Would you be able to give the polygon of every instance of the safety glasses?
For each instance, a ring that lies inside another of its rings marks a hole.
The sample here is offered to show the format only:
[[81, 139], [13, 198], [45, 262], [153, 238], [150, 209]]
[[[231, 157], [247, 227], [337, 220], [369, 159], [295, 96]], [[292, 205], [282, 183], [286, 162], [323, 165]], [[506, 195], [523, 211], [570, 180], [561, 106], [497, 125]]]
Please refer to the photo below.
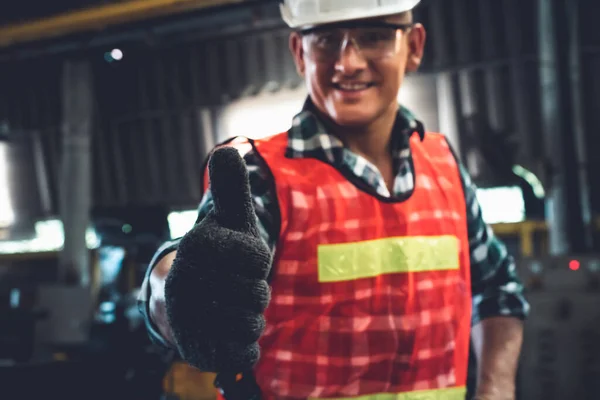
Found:
[[303, 38], [304, 51], [314, 60], [323, 62], [337, 60], [341, 52], [351, 43], [355, 48], [365, 59], [374, 60], [388, 57], [397, 54], [400, 48], [401, 36], [412, 28], [415, 24], [396, 24], [381, 22], [356, 22], [349, 24], [340, 24], [317, 27], [300, 31]]

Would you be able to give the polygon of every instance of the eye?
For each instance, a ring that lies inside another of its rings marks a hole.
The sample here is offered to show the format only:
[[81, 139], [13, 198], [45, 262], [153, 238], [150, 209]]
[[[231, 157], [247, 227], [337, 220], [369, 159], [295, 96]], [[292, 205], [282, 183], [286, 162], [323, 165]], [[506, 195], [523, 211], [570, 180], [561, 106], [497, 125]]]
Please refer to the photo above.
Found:
[[383, 42], [388, 42], [394, 38], [394, 31], [392, 30], [372, 29], [374, 30], [365, 30], [359, 33], [359, 41], [364, 44], [377, 44]]
[[312, 41], [315, 46], [323, 48], [328, 48], [336, 46], [340, 43], [340, 35], [333, 32], [320, 32], [322, 33], [317, 33], [313, 35]]

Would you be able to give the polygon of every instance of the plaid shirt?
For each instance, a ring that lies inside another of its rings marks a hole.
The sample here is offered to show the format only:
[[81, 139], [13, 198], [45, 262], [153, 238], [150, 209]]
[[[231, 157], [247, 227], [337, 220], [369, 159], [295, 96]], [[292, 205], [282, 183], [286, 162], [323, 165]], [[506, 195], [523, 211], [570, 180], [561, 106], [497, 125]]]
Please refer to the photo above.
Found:
[[[415, 132], [423, 138], [425, 134], [424, 127], [409, 110], [400, 106], [393, 131], [391, 147], [393, 154], [395, 177], [393, 193], [390, 193], [378, 169], [367, 160], [345, 148], [339, 139], [327, 133], [323, 125], [311, 110], [312, 106], [308, 101], [302, 112], [295, 117], [288, 135], [287, 158], [314, 158], [331, 164], [341, 170], [350, 171], [380, 196], [407, 199], [415, 188], [409, 139]], [[514, 259], [508, 254], [505, 246], [493, 233], [491, 228], [484, 222], [479, 204], [476, 197], [476, 188], [464, 166], [457, 159], [466, 200], [471, 269], [473, 310], [472, 324], [476, 324], [484, 319], [496, 316], [510, 316], [523, 319], [528, 315], [529, 305], [523, 295], [523, 287], [517, 276]], [[262, 237], [274, 252], [278, 231], [278, 211], [276, 194], [272, 190], [272, 183], [261, 159], [251, 151], [244, 157], [249, 171], [250, 184]], [[176, 249], [179, 239], [166, 243], [158, 250], [150, 264], [138, 300], [140, 310], [144, 316], [148, 330], [153, 341], [164, 346], [169, 346], [150, 320], [148, 306], [149, 290], [148, 279], [153, 266], [166, 254]], [[200, 203], [198, 221], [202, 220], [214, 206], [211, 194], [208, 190]]]

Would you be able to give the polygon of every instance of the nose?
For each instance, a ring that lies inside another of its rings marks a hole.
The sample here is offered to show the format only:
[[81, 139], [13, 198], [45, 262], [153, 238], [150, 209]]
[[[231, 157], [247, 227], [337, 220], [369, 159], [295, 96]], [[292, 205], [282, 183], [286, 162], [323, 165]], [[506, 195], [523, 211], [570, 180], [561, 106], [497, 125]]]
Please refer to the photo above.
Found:
[[347, 37], [341, 47], [338, 59], [337, 60], [335, 66], [336, 71], [344, 75], [353, 75], [367, 67], [367, 62], [361, 53], [357, 45], [351, 37]]

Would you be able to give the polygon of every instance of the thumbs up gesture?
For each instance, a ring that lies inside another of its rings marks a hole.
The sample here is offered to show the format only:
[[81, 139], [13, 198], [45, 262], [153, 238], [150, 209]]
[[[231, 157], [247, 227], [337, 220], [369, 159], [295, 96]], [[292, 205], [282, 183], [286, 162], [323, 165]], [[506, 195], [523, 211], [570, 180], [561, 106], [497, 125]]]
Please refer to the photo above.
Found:
[[250, 192], [247, 169], [236, 149], [224, 148], [215, 151], [209, 163], [210, 185], [215, 207], [207, 216], [181, 239], [174, 262], [165, 284], [165, 298], [168, 320], [181, 356], [190, 364], [205, 372], [238, 372], [250, 369], [259, 358], [259, 348], [257, 342], [265, 327], [263, 313], [270, 299], [270, 290], [266, 280], [270, 270], [272, 261], [269, 249], [260, 238]]

